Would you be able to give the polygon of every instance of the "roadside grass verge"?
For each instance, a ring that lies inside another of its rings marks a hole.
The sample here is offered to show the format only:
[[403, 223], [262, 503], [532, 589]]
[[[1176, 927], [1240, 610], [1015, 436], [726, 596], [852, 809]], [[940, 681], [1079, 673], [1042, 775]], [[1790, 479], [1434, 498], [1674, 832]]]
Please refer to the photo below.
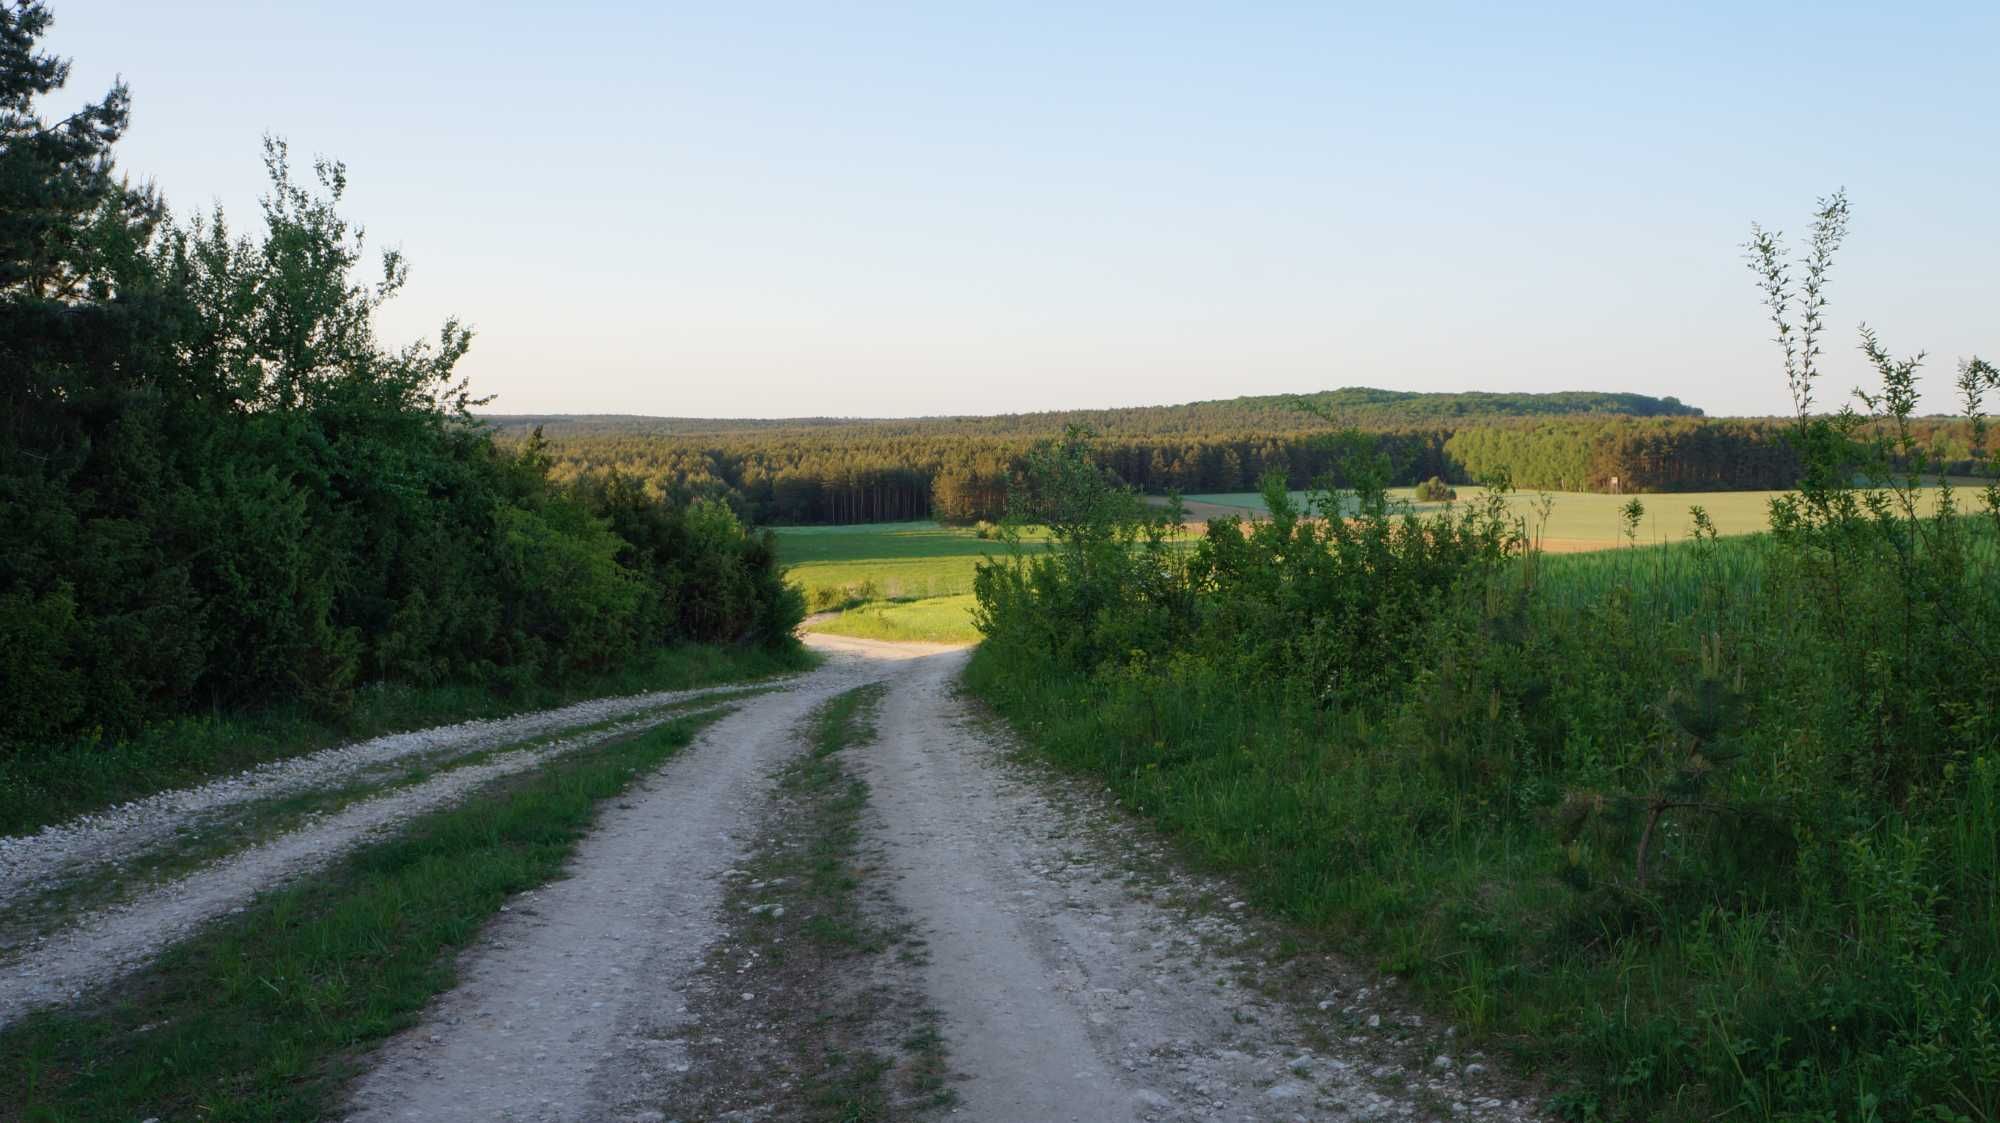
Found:
[[[744, 1110], [821, 1123], [911, 1119], [950, 1105], [944, 1042], [915, 972], [923, 963], [924, 950], [881, 883], [861, 830], [869, 791], [840, 761], [844, 750], [865, 746], [875, 738], [875, 714], [887, 687], [876, 683], [844, 692], [825, 703], [807, 721], [808, 750], [782, 771], [767, 827], [724, 893], [724, 914], [737, 919], [728, 937], [714, 948], [690, 1001], [703, 1030], [688, 1045], [696, 1074], [686, 1082], [687, 1096], [666, 1107], [680, 1118], [729, 1118]], [[774, 1007], [796, 1013], [771, 1023]]]
[[475, 719], [496, 718], [603, 697], [706, 686], [796, 672], [813, 665], [810, 651], [710, 646], [684, 646], [658, 650], [604, 674], [570, 684], [499, 693], [487, 686], [464, 684], [424, 687], [381, 685], [359, 691], [353, 711], [336, 721], [316, 717], [299, 705], [245, 713], [190, 716], [123, 739], [92, 738], [52, 747], [0, 746], [0, 836], [23, 834], [77, 815], [164, 790], [191, 785], [267, 762], [310, 753], [342, 742]]
[[860, 638], [905, 642], [976, 643], [981, 636], [971, 620], [976, 599], [970, 594], [913, 601], [869, 604], [848, 609], [837, 616], [810, 625], [809, 631]]
[[73, 1007], [35, 1013], [0, 1033], [0, 1120], [48, 1123], [197, 1117], [226, 1121], [318, 1119], [334, 1111], [366, 1048], [414, 1022], [428, 999], [454, 984], [453, 956], [509, 898], [555, 877], [595, 818], [597, 806], [670, 758], [722, 711], [692, 715], [552, 762], [485, 788], [459, 806], [418, 819], [398, 838], [363, 849], [328, 870], [261, 897], [241, 915], [209, 927], [106, 993], [94, 994]]
[[[990, 639], [974, 654], [966, 679], [1039, 752], [1068, 768], [1102, 777], [1125, 804], [1159, 824], [1206, 865], [1237, 878], [1255, 902], [1317, 929], [1328, 945], [1405, 979], [1429, 1006], [1562, 1086], [1551, 1107], [1572, 1120], [2000, 1121], [2000, 768], [1991, 683], [1978, 674], [2000, 604], [2000, 529], [1969, 521], [1950, 548], [1969, 578], [1948, 588], [1954, 614], [1910, 635], [1913, 671], [1868, 695], [1856, 686], [1897, 658], [1902, 614], [1893, 552], [1854, 559], [1847, 613], [1830, 613], [1813, 565], [1764, 535], [1521, 560], [1402, 636], [1427, 657], [1380, 699], [1328, 701], [1225, 649], [1143, 651], [1087, 669], [1054, 665], [1046, 645]], [[1890, 753], [1953, 744], [1902, 802], [1880, 799]]]

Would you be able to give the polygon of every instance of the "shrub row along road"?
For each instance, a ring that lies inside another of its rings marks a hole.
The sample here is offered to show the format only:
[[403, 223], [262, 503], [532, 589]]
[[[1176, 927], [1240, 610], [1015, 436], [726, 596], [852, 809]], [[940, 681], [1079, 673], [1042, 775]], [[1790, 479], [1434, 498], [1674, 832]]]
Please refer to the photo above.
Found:
[[[371, 1057], [348, 1102], [351, 1120], [668, 1120], [754, 1077], [738, 1059], [826, 1019], [811, 998], [758, 971], [757, 909], [744, 906], [744, 869], [787, 833], [778, 773], [806, 754], [808, 722], [832, 699], [863, 684], [884, 684], [869, 737], [839, 755], [867, 793], [857, 824], [864, 858], [847, 858], [875, 911], [901, 918], [903, 954], [864, 956], [850, 969], [918, 996], [936, 1033], [934, 1095], [896, 1102], [894, 1114], [999, 1121], [1078, 1120], [1527, 1119], [1533, 1099], [1476, 1054], [1461, 1054], [1452, 1031], [1408, 1011], [1379, 979], [1318, 956], [1273, 956], [1285, 933], [1231, 896], [1229, 886], [1180, 871], [1163, 847], [1094, 792], [1010, 756], [1007, 739], [956, 691], [963, 650], [817, 636], [809, 641], [832, 656], [823, 668], [749, 700], [605, 809], [563, 878], [517, 899], [460, 960], [456, 986]], [[194, 922], [341, 849], [394, 821], [383, 801], [431, 790], [424, 784], [368, 800], [195, 871], [171, 885], [171, 900], [196, 903], [163, 921], [157, 894], [92, 915], [6, 964], [0, 1020], [108, 980]], [[769, 1106], [702, 1117], [779, 1118], [827, 1111], [777, 1079]], [[513, 755], [566, 751], [558, 742], [497, 755], [430, 780], [523, 765]]]

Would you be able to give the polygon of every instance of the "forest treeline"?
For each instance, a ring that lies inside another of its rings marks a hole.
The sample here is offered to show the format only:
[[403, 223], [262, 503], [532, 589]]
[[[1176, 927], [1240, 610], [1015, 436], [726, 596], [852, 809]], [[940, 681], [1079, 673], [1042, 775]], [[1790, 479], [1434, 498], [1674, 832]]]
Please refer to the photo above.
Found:
[[1095, 433], [1101, 463], [1131, 485], [1153, 494], [1237, 491], [1252, 488], [1269, 472], [1283, 473], [1300, 487], [1339, 470], [1321, 441], [1327, 419], [1377, 432], [1383, 449], [1411, 482], [1439, 475], [1458, 478], [1445, 447], [1455, 425], [1509, 418], [1599, 416], [1698, 417], [1701, 411], [1676, 400], [1628, 393], [1418, 393], [1355, 387], [1295, 396], [1257, 396], [1165, 406], [929, 418], [748, 420], [595, 416], [498, 416], [490, 419], [504, 439], [546, 433], [559, 476], [579, 478], [614, 470], [643, 479], [660, 495], [723, 497], [753, 521], [782, 524], [847, 523], [933, 518], [954, 522], [999, 518], [1024, 456], [1034, 442], [1080, 426]]
[[[1088, 446], [1099, 465], [1141, 492], [1197, 494], [1253, 491], [1273, 472], [1299, 490], [1323, 481], [1349, 485], [1325, 437], [1340, 425], [1366, 433], [1388, 465], [1390, 486], [1410, 486], [1435, 476], [1462, 485], [1505, 473], [1515, 486], [1545, 490], [1651, 492], [1783, 489], [1798, 481], [1800, 466], [1784, 422], [1770, 419], [1710, 419], [1676, 401], [1625, 394], [1415, 394], [1351, 388], [1293, 399], [1260, 398], [1130, 410], [894, 420], [697, 421], [692, 419], [511, 417], [491, 418], [503, 441], [546, 433], [558, 478], [577, 479], [614, 472], [640, 478], [655, 494], [723, 499], [752, 521], [782, 524], [854, 523], [929, 518], [958, 522], [1002, 517], [1009, 489], [1034, 444], [1080, 424], [1094, 434]], [[1972, 472], [1972, 427], [1964, 418], [1912, 418], [1909, 424], [1928, 455], [1948, 472]]]
[[647, 649], [689, 640], [787, 644], [802, 607], [783, 584], [769, 534], [748, 532], [725, 503], [671, 503], [611, 474], [566, 483], [535, 441], [499, 446], [468, 411], [477, 402], [454, 371], [472, 333], [448, 321], [433, 341], [389, 347], [373, 334], [373, 312], [404, 283], [405, 263], [392, 251], [365, 277], [362, 237], [336, 210], [346, 185], [341, 165], [321, 161], [301, 187], [281, 142], [265, 142], [270, 185], [256, 236], [239, 236], [221, 213], [178, 220], [151, 186], [137, 186], [114, 170], [112, 150], [126, 126], [131, 98], [122, 84], [58, 122], [43, 118], [37, 102], [66, 83], [68, 63], [37, 48], [51, 19], [40, 3], [0, 6], [0, 526], [0, 760], [75, 737], [114, 736], [187, 712], [302, 699], [316, 712], [340, 714], [363, 684], [471, 682], [506, 688], [585, 676]]
[[1349, 428], [1384, 429], [1474, 418], [1588, 415], [1702, 416], [1702, 411], [1671, 397], [1658, 398], [1634, 393], [1575, 391], [1541, 393], [1400, 391], [1361, 387], [1349, 387], [1296, 395], [1256, 395], [1172, 405], [1026, 412], [1017, 414], [937, 416], [895, 419], [861, 418], [718, 419], [616, 415], [508, 415], [494, 419], [509, 427], [527, 429], [539, 426], [566, 436], [679, 436], [803, 429], [847, 429], [887, 436], [920, 436], [973, 431], [988, 436], [1049, 437], [1080, 427], [1094, 431], [1193, 436], [1246, 432], [1282, 432], [1299, 426], [1302, 405]]

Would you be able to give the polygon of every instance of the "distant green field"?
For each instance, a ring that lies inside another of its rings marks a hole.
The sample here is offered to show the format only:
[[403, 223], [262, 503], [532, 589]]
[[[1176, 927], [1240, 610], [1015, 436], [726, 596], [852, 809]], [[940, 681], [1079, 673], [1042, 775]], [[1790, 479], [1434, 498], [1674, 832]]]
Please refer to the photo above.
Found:
[[970, 620], [975, 598], [967, 594], [896, 603], [874, 603], [850, 609], [830, 619], [814, 623], [810, 630], [837, 635], [905, 642], [971, 643], [978, 641], [980, 636]]
[[[953, 597], [971, 594], [974, 568], [983, 556], [1004, 554], [1006, 548], [998, 541], [979, 539], [970, 528], [945, 527], [931, 521], [820, 527], [777, 527], [781, 561], [787, 566], [789, 580], [805, 592], [809, 606], [819, 611], [847, 600], [874, 601]], [[1045, 540], [1046, 532], [1031, 530], [1024, 536], [1031, 541]]]
[[[1646, 510], [1636, 533], [1639, 543], [1671, 542], [1688, 537], [1691, 506], [1701, 505], [1722, 535], [1740, 535], [1768, 530], [1769, 501], [1785, 491], [1740, 491], [1734, 492], [1615, 495], [1592, 493], [1549, 493], [1553, 503], [1547, 523], [1539, 529], [1542, 538], [1575, 545], [1618, 543], [1623, 538], [1621, 508], [1635, 498]], [[1226, 493], [1185, 496], [1186, 501], [1261, 516], [1266, 509], [1259, 493]], [[1536, 492], [1515, 492], [1508, 497], [1510, 509], [1528, 520], [1531, 533], [1537, 529]], [[1389, 496], [1400, 505], [1424, 514], [1441, 509], [1444, 504], [1415, 502], [1413, 488], [1392, 489]], [[1459, 505], [1483, 496], [1482, 488], [1458, 487]], [[1304, 506], [1310, 496], [1307, 492], [1292, 492], [1293, 500]]]
[[[988, 553], [1005, 552], [1001, 542], [978, 538], [970, 527], [950, 527], [927, 521], [915, 521], [831, 526], [774, 527], [786, 564], [796, 566], [874, 559], [922, 559], [948, 557], [978, 558]], [[1048, 534], [1039, 528], [1029, 528], [1024, 535], [1028, 540], [1045, 541]]]

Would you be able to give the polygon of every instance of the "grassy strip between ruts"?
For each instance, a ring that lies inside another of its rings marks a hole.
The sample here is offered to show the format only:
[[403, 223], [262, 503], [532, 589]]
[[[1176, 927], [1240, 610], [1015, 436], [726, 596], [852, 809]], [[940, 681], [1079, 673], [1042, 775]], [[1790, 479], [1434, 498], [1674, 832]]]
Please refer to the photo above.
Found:
[[[788, 856], [802, 881], [802, 895], [816, 907], [802, 922], [804, 936], [822, 956], [885, 951], [910, 939], [908, 932], [885, 926], [862, 902], [858, 855], [860, 815], [867, 802], [867, 786], [840, 764], [837, 753], [875, 740], [875, 715], [888, 688], [879, 682], [835, 696], [815, 717], [813, 752], [784, 775], [783, 786], [811, 808], [813, 829], [804, 850]], [[829, 1123], [904, 1117], [911, 1104], [942, 1107], [951, 1103], [951, 1094], [943, 1085], [943, 1042], [932, 1013], [923, 1010], [905, 1032], [890, 1035], [900, 1040], [902, 1057], [893, 1061], [878, 1040], [873, 1047], [840, 1037], [866, 1034], [839, 1034], [826, 1018], [803, 1084], [811, 1118]], [[850, 994], [853, 1019], [878, 1020], [894, 1003], [889, 995]], [[921, 955], [914, 947], [905, 947], [904, 956]], [[765, 911], [765, 923], [782, 922]]]
[[555, 876], [593, 820], [598, 805], [668, 759], [724, 710], [716, 709], [608, 743], [497, 783], [458, 807], [418, 819], [397, 839], [363, 849], [328, 871], [264, 895], [245, 911], [169, 950], [150, 968], [77, 1006], [37, 1013], [0, 1033], [0, 1119], [58, 1123], [123, 1119], [298, 1120], [322, 1117], [333, 1109], [363, 1050], [414, 1021], [428, 999], [454, 984], [453, 955], [508, 898]]
[[[918, 976], [926, 951], [879, 876], [880, 860], [864, 842], [861, 826], [868, 788], [841, 763], [841, 753], [874, 740], [874, 715], [886, 688], [876, 683], [841, 693], [817, 710], [808, 729], [810, 750], [784, 770], [757, 844], [727, 884], [724, 914], [740, 918], [727, 938], [715, 946], [689, 1000], [703, 1030], [688, 1043], [695, 1070], [669, 1114], [682, 1118], [734, 1118], [737, 1111], [824, 1123], [918, 1118], [955, 1100], [946, 1082], [945, 1045]], [[772, 1023], [771, 1010], [800, 1012]]]
[[83, 813], [160, 791], [201, 782], [270, 761], [302, 755], [346, 741], [467, 720], [502, 717], [601, 697], [707, 686], [799, 671], [812, 665], [813, 655], [801, 649], [778, 651], [742, 647], [686, 646], [658, 650], [608, 673], [559, 687], [541, 687], [505, 694], [471, 684], [425, 687], [379, 686], [359, 692], [353, 711], [338, 720], [324, 720], [293, 706], [243, 714], [188, 717], [122, 740], [90, 740], [32, 751], [0, 745], [0, 835], [23, 834]]

